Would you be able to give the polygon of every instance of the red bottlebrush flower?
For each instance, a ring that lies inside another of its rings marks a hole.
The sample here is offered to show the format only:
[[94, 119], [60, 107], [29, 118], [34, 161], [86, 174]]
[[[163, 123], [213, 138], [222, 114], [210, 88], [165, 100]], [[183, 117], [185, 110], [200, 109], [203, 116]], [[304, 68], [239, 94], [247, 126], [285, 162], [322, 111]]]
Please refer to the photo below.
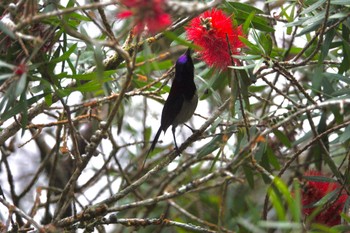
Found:
[[239, 54], [240, 50], [244, 45], [237, 36], [244, 36], [241, 26], [237, 27], [233, 26], [231, 18], [225, 15], [223, 11], [215, 9], [207, 11], [192, 20], [186, 30], [188, 39], [203, 48], [199, 52], [202, 59], [210, 66], [216, 67], [220, 69], [226, 69], [228, 65], [232, 65], [230, 56], [229, 45], [232, 55]]
[[[313, 207], [312, 205], [317, 202], [325, 196], [335, 190], [340, 188], [342, 186], [336, 182], [332, 182], [314, 181], [310, 180], [307, 181], [303, 190], [302, 195], [303, 215], [307, 216], [313, 213], [313, 211], [318, 207]], [[344, 194], [340, 194], [340, 196], [335, 200], [329, 203], [326, 203], [326, 207], [322, 209], [320, 213], [318, 213], [314, 220], [315, 222], [323, 224], [330, 226], [338, 225], [341, 223], [341, 219], [340, 214], [344, 207], [346, 201], [349, 195]], [[312, 170], [305, 172], [304, 176], [325, 176], [320, 172]]]
[[147, 28], [149, 33], [153, 34], [165, 28], [171, 24], [171, 19], [170, 15], [165, 12], [164, 9], [165, 5], [164, 0], [120, 0], [121, 3], [129, 9], [122, 11], [117, 14], [117, 18], [123, 19], [128, 18], [132, 16], [135, 18], [135, 33], [139, 34]]
[[28, 68], [26, 64], [24, 63], [20, 63], [16, 68], [15, 66], [14, 72], [15, 74], [20, 76], [28, 71]]

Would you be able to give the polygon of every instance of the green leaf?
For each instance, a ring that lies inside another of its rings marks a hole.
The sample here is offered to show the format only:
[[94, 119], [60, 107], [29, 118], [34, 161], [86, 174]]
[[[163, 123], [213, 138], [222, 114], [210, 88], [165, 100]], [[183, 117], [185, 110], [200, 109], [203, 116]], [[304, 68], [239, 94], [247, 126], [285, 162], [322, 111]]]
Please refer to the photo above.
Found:
[[301, 189], [299, 180], [295, 179], [293, 181], [293, 201], [291, 206], [290, 204], [291, 213], [294, 221], [299, 223], [302, 218], [302, 204]]
[[216, 162], [219, 160], [220, 155], [222, 155], [222, 149], [220, 148], [215, 156], [214, 160], [212, 162], [210, 167], [210, 171], [212, 171], [215, 167]]
[[244, 70], [239, 70], [236, 72], [237, 77], [236, 82], [237, 80], [240, 84], [240, 92], [243, 98], [245, 106], [244, 104], [244, 106], [246, 110], [250, 112], [251, 111], [249, 98], [249, 94], [248, 89], [251, 84], [251, 81], [246, 71]]
[[242, 66], [238, 65], [240, 66], [228, 66], [228, 68], [239, 70], [253, 69], [256, 65], [254, 64], [249, 64], [251, 65]]
[[301, 36], [308, 33], [315, 31], [318, 29], [319, 29], [320, 25], [322, 24], [325, 17], [325, 13], [323, 11], [315, 16], [304, 22], [303, 21], [303, 25], [307, 25], [295, 36]]
[[222, 137], [224, 136], [220, 135], [217, 135], [209, 142], [200, 149], [197, 155], [199, 159], [200, 158], [203, 157], [211, 153], [220, 147], [220, 144], [221, 146], [223, 141]]
[[277, 232], [289, 232], [291, 231], [282, 231], [285, 230], [295, 230], [291, 232], [302, 232], [303, 227], [301, 223], [300, 224], [300, 220], [296, 222], [284, 221], [274, 221], [268, 220], [270, 221], [259, 221], [259, 223], [258, 225], [264, 228], [273, 229], [275, 232], [277, 229]]
[[260, 55], [232, 55], [232, 57], [236, 59], [249, 61], [252, 60], [257, 60], [262, 58], [262, 56]]
[[323, 176], [314, 176], [316, 175], [306, 176], [307, 175], [303, 176], [304, 179], [309, 181], [318, 182], [334, 183], [336, 182], [335, 180], [329, 177]]
[[[286, 220], [286, 212], [285, 208], [282, 207], [282, 210], [281, 206], [284, 206], [283, 202], [283, 198], [287, 203], [289, 209], [294, 209], [299, 207], [294, 206], [297, 204], [299, 205], [300, 204], [295, 202], [294, 198], [289, 190], [287, 185], [279, 178], [275, 177], [273, 181], [273, 185], [269, 188], [268, 192], [269, 196], [271, 193], [271, 200], [273, 204], [273, 205], [276, 209], [278, 215], [278, 219], [283, 221]], [[297, 215], [299, 214], [300, 216], [300, 213], [293, 213]]]
[[268, 34], [266, 34], [262, 33], [261, 35], [260, 33], [259, 40], [262, 46], [264, 51], [264, 55], [270, 57], [272, 50], [272, 40], [270, 35]]
[[28, 119], [28, 103], [26, 97], [26, 92], [22, 92], [19, 102], [20, 104], [22, 103], [23, 108], [21, 110], [22, 115], [21, 116], [21, 125], [22, 131], [21, 136], [23, 136], [25, 132], [26, 128], [27, 125], [29, 120]]
[[256, 45], [250, 42], [247, 38], [241, 37], [238, 38], [251, 50], [250, 53], [250, 54], [254, 54], [261, 55], [261, 53], [260, 48]]
[[252, 21], [255, 15], [255, 11], [252, 11], [248, 16], [245, 21], [243, 25], [243, 30], [245, 34], [248, 34], [249, 28], [249, 27], [252, 23]]
[[227, 3], [229, 7], [234, 9], [235, 10], [239, 10], [243, 12], [258, 12], [256, 13], [261, 14], [265, 13], [261, 10], [257, 8], [252, 5], [238, 2], [227, 2]]
[[285, 24], [284, 26], [287, 27], [291, 27], [300, 26], [307, 20], [313, 17], [301, 17], [297, 20], [295, 20]]
[[[261, 163], [264, 159], [264, 155], [266, 151], [266, 148], [267, 144], [263, 142], [259, 142], [261, 143], [258, 143], [258, 147], [255, 153], [255, 156], [254, 157], [257, 162]], [[262, 162], [266, 162], [268, 161], [264, 161]], [[264, 167], [266, 168], [265, 165]]]
[[256, 92], [258, 93], [263, 91], [269, 86], [267, 85], [259, 85], [261, 86], [257, 85], [251, 85], [253, 86], [249, 86], [249, 89], [248, 87], [249, 92], [255, 93]]
[[282, 201], [280, 197], [281, 197], [279, 193], [277, 193], [277, 191], [275, 187], [274, 186], [268, 189], [268, 195], [274, 209], [275, 210], [279, 221], [285, 221], [286, 219], [286, 213], [283, 202]]
[[24, 92], [27, 85], [27, 74], [25, 73], [23, 73], [20, 78], [16, 85], [15, 92], [15, 97], [18, 97], [19, 96]]
[[74, 44], [64, 53], [59, 57], [51, 60], [50, 63], [56, 63], [64, 61], [69, 59], [70, 55], [75, 51], [77, 47], [77, 44], [78, 43]]
[[23, 111], [23, 109], [27, 109], [26, 106], [29, 106], [37, 102], [47, 94], [41, 94], [36, 96], [35, 96], [25, 101], [27, 102], [25, 104], [24, 101], [20, 102], [14, 106], [14, 107], [7, 111], [2, 114], [0, 119], [4, 121], [10, 118]]
[[[247, 18], [249, 18], [252, 12], [253, 12], [257, 14], [264, 14], [264, 12], [263, 11], [248, 4], [236, 2], [226, 2], [226, 8], [230, 15], [232, 11], [234, 14], [234, 19], [241, 22], [246, 22]], [[255, 29], [266, 32], [274, 32], [274, 28], [270, 27], [268, 22], [265, 18], [257, 16], [254, 16], [254, 17], [251, 21], [250, 25]]]
[[[71, 78], [75, 80], [80, 80], [80, 81], [84, 80], [86, 81], [93, 80], [97, 79], [97, 75], [96, 72], [93, 72], [89, 73], [80, 74], [66, 75], [65, 73], [64, 77], [69, 78]], [[103, 77], [109, 77], [116, 73], [116, 70], [108, 70], [103, 72]]]
[[63, 95], [64, 96], [66, 96], [68, 94], [69, 94], [74, 91], [86, 92], [90, 92], [102, 90], [102, 84], [106, 82], [114, 80], [112, 79], [114, 78], [107, 77], [105, 78], [93, 80], [89, 82], [83, 84], [75, 88], [67, 88], [63, 90], [61, 90]]
[[260, 233], [267, 233], [264, 230], [260, 229], [258, 225], [253, 223], [249, 220], [249, 218], [244, 217], [240, 217], [236, 220], [239, 225], [245, 229], [243, 229], [238, 232]]
[[330, 1], [331, 5], [344, 5], [349, 6], [350, 5], [349, 0], [332, 0]]
[[335, 80], [341, 81], [349, 85], [350, 85], [350, 80], [349, 78], [345, 76], [340, 74], [334, 73], [323, 72], [321, 75], [326, 78], [329, 79], [330, 82], [333, 82]]
[[321, 64], [319, 65], [317, 65], [313, 71], [313, 73], [311, 75], [312, 85], [312, 89], [318, 91], [316, 92], [320, 91], [322, 82], [323, 80], [323, 65]]
[[[221, 98], [217, 91], [214, 91], [221, 88], [225, 88], [227, 84], [227, 78], [222, 77], [218, 74], [211, 78], [207, 79], [205, 79], [198, 75], [196, 77], [196, 82], [198, 85], [198, 93], [204, 93], [199, 97], [201, 101], [202, 100], [209, 98], [207, 97], [213, 98], [215, 102], [220, 103], [221, 103]], [[209, 69], [210, 72], [214, 69]]]
[[349, 13], [345, 12], [339, 12], [334, 14], [333, 14], [329, 16], [329, 19], [343, 19], [347, 17], [348, 17]]
[[45, 103], [49, 106], [51, 106], [53, 102], [52, 98], [52, 94], [48, 94], [50, 95], [46, 95], [45, 98]]
[[350, 125], [348, 125], [345, 129], [343, 133], [340, 135], [339, 140], [340, 143], [344, 143], [346, 141], [350, 139]]
[[[227, 127], [226, 131], [222, 132], [223, 133], [212, 138], [212, 140], [202, 147], [199, 151], [197, 155], [200, 158], [209, 154], [210, 153], [211, 153], [217, 149], [229, 140], [233, 133], [236, 128], [235, 126], [232, 126], [228, 128]], [[218, 124], [222, 121], [220, 120], [219, 120], [214, 123]]]
[[[349, 70], [350, 66], [350, 46], [349, 42], [350, 36], [350, 30], [348, 27], [344, 26], [342, 28], [342, 43], [343, 57], [342, 55], [343, 60], [342, 61], [339, 69], [339, 73], [343, 73]], [[350, 24], [350, 20], [349, 18], [342, 24]]]
[[331, 192], [327, 193], [327, 195], [323, 196], [320, 200], [315, 203], [314, 203], [310, 206], [314, 207], [318, 207], [317, 206], [321, 207], [325, 205], [327, 203], [334, 200], [338, 197], [339, 193], [339, 189], [337, 189]]
[[184, 39], [183, 39], [173, 32], [169, 31], [165, 31], [164, 33], [165, 37], [166, 37], [172, 40], [177, 42], [181, 45], [183, 45], [190, 48], [194, 50], [198, 50], [202, 49], [198, 46]]
[[73, 20], [77, 22], [75, 24], [71, 24], [71, 26], [79, 25], [79, 23], [84, 21], [89, 22], [92, 20], [89, 17], [79, 14], [77, 12], [73, 12], [68, 15], [71, 22]]
[[282, 167], [281, 166], [278, 159], [275, 154], [271, 147], [269, 146], [267, 146], [266, 151], [267, 156], [270, 164], [277, 170], [278, 170]]
[[291, 142], [290, 141], [286, 135], [277, 129], [276, 129], [274, 130], [273, 131], [273, 132], [275, 135], [279, 140], [281, 142], [288, 148], [291, 148], [292, 146]]
[[317, 0], [319, 1], [314, 1], [316, 2], [305, 9], [301, 12], [302, 15], [307, 14], [315, 10], [321, 6], [327, 1], [325, 0]]
[[96, 67], [96, 72], [95, 70], [97, 77], [98, 81], [99, 79], [102, 85], [103, 74], [105, 67], [103, 63], [103, 59], [104, 57], [103, 53], [102, 48], [100, 45], [96, 45], [94, 52], [94, 55]]
[[254, 175], [253, 171], [251, 167], [243, 164], [242, 166], [245, 176], [246, 179], [250, 188], [254, 189]]

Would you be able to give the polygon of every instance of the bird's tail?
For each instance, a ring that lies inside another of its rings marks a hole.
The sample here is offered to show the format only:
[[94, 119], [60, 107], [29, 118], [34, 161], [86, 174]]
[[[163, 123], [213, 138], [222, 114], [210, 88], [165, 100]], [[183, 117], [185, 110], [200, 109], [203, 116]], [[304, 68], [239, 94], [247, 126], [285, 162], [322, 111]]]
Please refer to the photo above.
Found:
[[143, 164], [141, 170], [143, 170], [145, 163], [150, 153], [151, 152], [153, 151], [157, 143], [161, 133], [162, 129], [161, 127], [160, 127], [157, 132], [154, 138], [151, 146], [147, 153], [147, 154], [143, 162]]

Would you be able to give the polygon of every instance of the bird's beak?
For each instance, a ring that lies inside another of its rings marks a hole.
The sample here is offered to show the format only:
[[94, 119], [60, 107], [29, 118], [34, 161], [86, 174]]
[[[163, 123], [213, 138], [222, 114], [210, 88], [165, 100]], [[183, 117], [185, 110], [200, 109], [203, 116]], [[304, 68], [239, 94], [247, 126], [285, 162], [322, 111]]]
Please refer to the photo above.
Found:
[[186, 55], [189, 56], [191, 55], [191, 49], [189, 47], [186, 51]]

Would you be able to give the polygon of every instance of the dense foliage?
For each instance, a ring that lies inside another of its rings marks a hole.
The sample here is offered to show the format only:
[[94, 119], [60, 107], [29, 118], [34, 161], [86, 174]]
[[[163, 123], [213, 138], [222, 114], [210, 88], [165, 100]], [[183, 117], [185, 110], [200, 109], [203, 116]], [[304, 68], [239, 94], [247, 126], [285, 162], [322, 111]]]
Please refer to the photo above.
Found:
[[[109, 1], [47, 0], [1, 0], [0, 6], [0, 228], [2, 232], [55, 231], [83, 229], [87, 232], [193, 232], [349, 232], [348, 200], [350, 178], [350, 120], [349, 114], [350, 94], [350, 5], [348, 0], [264, 1], [247, 1], [113, 0]], [[176, 130], [177, 142], [181, 155], [177, 155], [170, 130], [160, 137], [160, 141], [142, 166], [150, 144], [159, 126], [162, 106], [170, 89], [176, 59], [186, 51], [189, 46], [192, 50], [199, 101], [197, 109], [189, 124], [195, 131], [179, 125]]]

